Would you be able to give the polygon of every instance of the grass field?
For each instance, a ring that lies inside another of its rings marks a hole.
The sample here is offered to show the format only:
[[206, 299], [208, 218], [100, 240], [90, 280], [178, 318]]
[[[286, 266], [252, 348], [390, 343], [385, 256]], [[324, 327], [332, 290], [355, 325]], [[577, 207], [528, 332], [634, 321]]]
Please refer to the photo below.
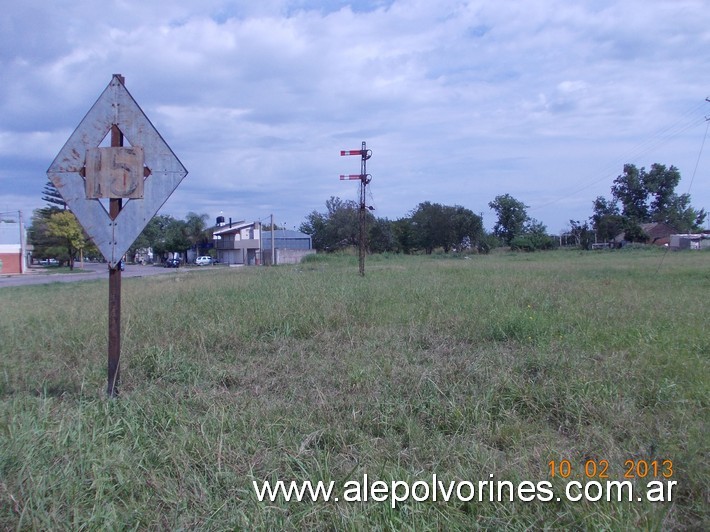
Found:
[[[355, 256], [320, 256], [299, 266], [185, 271], [123, 282], [122, 385], [120, 399], [106, 400], [107, 283], [90, 281], [0, 290], [0, 529], [203, 529], [461, 529], [710, 529], [710, 476], [708, 439], [710, 363], [710, 252], [668, 253], [656, 249], [589, 253], [566, 251], [531, 254], [496, 254], [466, 258], [381, 256], [368, 258], [365, 278], [358, 277]], [[614, 502], [459, 500], [359, 502], [337, 501], [258, 501], [252, 481], [334, 481], [337, 490], [351, 480], [429, 482], [434, 474], [443, 482], [503, 480], [515, 483], [550, 481], [556, 495], [588, 468], [592, 481], [622, 480], [632, 462], [632, 482], [641, 494], [648, 480], [677, 481], [670, 501]], [[664, 464], [642, 476], [639, 464], [660, 464], [672, 460], [672, 476]]]

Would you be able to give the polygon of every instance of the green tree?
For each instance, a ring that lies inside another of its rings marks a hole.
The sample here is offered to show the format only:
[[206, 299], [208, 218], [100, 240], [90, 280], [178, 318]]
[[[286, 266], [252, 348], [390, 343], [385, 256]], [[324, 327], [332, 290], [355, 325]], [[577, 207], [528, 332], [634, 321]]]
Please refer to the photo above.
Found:
[[482, 217], [474, 213], [469, 209], [456, 205], [450, 209], [451, 222], [453, 227], [453, 240], [454, 244], [458, 249], [479, 248], [484, 240], [485, 234]]
[[[33, 248], [33, 258], [38, 259], [51, 258], [48, 252], [49, 248], [57, 243], [52, 240], [51, 242], [47, 230], [47, 222], [52, 212], [48, 207], [43, 209], [36, 209], [33, 213], [30, 224], [27, 230], [28, 242]], [[55, 212], [61, 212], [57, 208]]]
[[483, 229], [481, 217], [475, 214], [470, 210], [458, 205], [450, 206], [426, 201], [419, 204], [410, 216], [414, 247], [424, 250], [429, 255], [435, 248], [442, 248], [446, 254], [453, 249], [460, 250], [477, 246], [483, 236]]
[[415, 246], [414, 228], [410, 217], [405, 217], [397, 220], [392, 223], [392, 227], [393, 235], [395, 239], [396, 251], [409, 254], [414, 250]]
[[593, 206], [593, 214], [591, 218], [592, 226], [599, 240], [606, 242], [612, 241], [618, 235], [624, 231], [625, 225], [624, 217], [620, 213], [616, 200], [609, 201], [601, 195], [595, 199]]
[[314, 249], [321, 251], [328, 250], [329, 244], [329, 239], [327, 233], [328, 220], [327, 216], [314, 210], [310, 214], [306, 216], [306, 220], [300, 225], [299, 230], [303, 233], [310, 235]]
[[181, 220], [173, 219], [167, 227], [165, 237], [165, 244], [167, 248], [167, 251], [179, 253], [184, 258], [188, 250], [192, 247], [192, 243], [190, 239], [188, 227], [186, 222]]
[[632, 164], [625, 164], [623, 173], [615, 179], [611, 192], [615, 202], [621, 203], [621, 212], [627, 232], [635, 233], [635, 227], [647, 222], [663, 222], [682, 232], [689, 232], [700, 229], [706, 217], [705, 211], [692, 209], [689, 194], [678, 195], [674, 192], [681, 178], [679, 170], [675, 167], [654, 163], [649, 171], [644, 168], [638, 169]]
[[135, 253], [135, 250], [143, 248], [152, 248], [156, 257], [163, 258], [167, 252], [176, 252], [184, 255], [189, 248], [193, 245], [189, 237], [189, 233], [186, 221], [178, 220], [169, 215], [155, 215], [148, 223], [131, 247], [131, 253]]
[[204, 214], [199, 215], [193, 212], [189, 212], [186, 216], [185, 222], [186, 230], [186, 235], [192, 246], [195, 250], [198, 256], [201, 255], [200, 250], [200, 246], [205, 247], [208, 242], [208, 235], [206, 234], [208, 215]]
[[[332, 197], [326, 203], [328, 214], [328, 233], [331, 237], [331, 249], [337, 249], [359, 245], [359, 206], [355, 201], [349, 200], [344, 201], [336, 197]], [[369, 219], [366, 220], [366, 227], [371, 226], [372, 216], [367, 211], [366, 214]]]
[[530, 252], [535, 251], [552, 249], [555, 245], [555, 240], [547, 234], [546, 226], [541, 222], [534, 219], [529, 219], [525, 225], [522, 232], [514, 237], [510, 243], [511, 249]]
[[77, 254], [87, 246], [87, 241], [82, 228], [70, 210], [53, 213], [49, 218], [46, 225], [47, 233], [58, 240], [65, 249], [65, 255], [69, 265], [70, 270], [73, 270], [75, 261]]
[[644, 230], [642, 226], [633, 219], [625, 220], [624, 233], [624, 240], [631, 242], [645, 243], [649, 240], [649, 236]]
[[43, 189], [42, 194], [42, 200], [48, 203], [48, 207], [58, 207], [62, 210], [67, 210], [67, 205], [63, 198], [58, 190], [52, 182], [53, 181], [48, 180]]
[[511, 245], [513, 239], [524, 232], [525, 226], [529, 219], [526, 210], [527, 206], [514, 198], [510, 194], [498, 195], [494, 200], [489, 203], [489, 207], [496, 212], [497, 220], [493, 232], [497, 236], [507, 245]]
[[662, 221], [675, 228], [682, 233], [689, 233], [695, 231], [701, 230], [708, 214], [704, 209], [696, 210], [690, 204], [690, 194], [674, 195], [668, 201], [665, 213]]
[[594, 232], [592, 227], [586, 221], [582, 223], [581, 221], [570, 220], [570, 235], [574, 238], [575, 244], [578, 248], [586, 250], [592, 249], [592, 245], [594, 242]]
[[369, 251], [372, 253], [381, 253], [394, 251], [396, 248], [396, 240], [394, 234], [392, 222], [386, 218], [376, 218], [374, 222], [369, 226], [369, 236], [368, 240], [369, 244]]
[[[345, 201], [337, 197], [332, 196], [326, 203], [326, 213], [320, 213], [316, 210], [309, 214], [299, 228], [301, 232], [311, 235], [314, 248], [321, 251], [334, 251], [351, 246], [359, 246], [359, 207], [356, 202], [349, 200]], [[375, 221], [374, 216], [366, 210], [366, 227], [371, 228]]]
[[668, 168], [655, 162], [651, 167], [650, 171], [645, 172], [642, 167], [643, 182], [650, 197], [649, 210], [652, 217], [660, 218], [659, 221], [663, 221], [662, 219], [671, 207], [671, 205], [676, 197], [675, 190], [680, 181], [681, 177], [679, 170], [672, 165]]
[[411, 214], [411, 219], [414, 232], [414, 240], [417, 248], [425, 250], [426, 254], [431, 254], [435, 248], [442, 247], [447, 253], [450, 246], [450, 239], [447, 234], [451, 232], [451, 228], [446, 217], [445, 209], [443, 205], [426, 201], [419, 204]]
[[641, 224], [649, 219], [649, 209], [647, 203], [648, 191], [644, 183], [645, 169], [638, 170], [634, 164], [625, 164], [621, 175], [617, 176], [611, 189], [614, 200], [619, 202], [622, 207], [622, 215], [627, 219], [634, 220]]
[[[49, 224], [50, 220], [53, 215], [70, 211], [65, 211], [56, 206], [37, 209], [33, 212], [30, 224], [27, 231], [28, 235], [28, 243], [33, 246], [33, 259], [58, 258], [56, 259], [68, 262], [70, 257], [66, 254], [66, 246], [64, 240], [59, 236], [51, 231]], [[84, 233], [84, 239], [86, 240], [85, 253], [100, 256], [99, 252]]]
[[[70, 213], [65, 202], [52, 182], [48, 180], [42, 192], [42, 198], [48, 205], [34, 211], [28, 230], [28, 241], [34, 248], [33, 257], [37, 259], [54, 258], [68, 262], [73, 269], [74, 260], [67, 252], [66, 242], [63, 237], [51, 232], [49, 228], [49, 222], [53, 215], [65, 212]], [[73, 215], [71, 217], [79, 227], [82, 233], [84, 241], [83, 251], [85, 256], [99, 257], [100, 253]], [[57, 229], [57, 221], [53, 228]]]

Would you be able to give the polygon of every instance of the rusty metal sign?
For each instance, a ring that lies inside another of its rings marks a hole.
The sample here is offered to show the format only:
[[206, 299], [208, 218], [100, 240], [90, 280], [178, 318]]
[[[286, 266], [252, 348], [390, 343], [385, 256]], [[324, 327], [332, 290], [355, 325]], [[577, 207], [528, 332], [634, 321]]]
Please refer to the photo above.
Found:
[[[187, 174], [187, 171], [154, 127], [125, 87], [119, 75], [114, 75], [110, 83], [67, 141], [47, 171], [47, 175], [108, 262], [114, 269], [130, 246]], [[113, 126], [120, 130], [130, 147], [98, 148]], [[113, 220], [99, 198], [124, 198], [128, 200]]]
[[144, 164], [144, 152], [142, 147], [119, 147], [91, 148], [87, 149], [84, 176], [86, 184], [86, 197], [92, 199], [106, 198], [113, 199], [142, 199], [147, 169]]

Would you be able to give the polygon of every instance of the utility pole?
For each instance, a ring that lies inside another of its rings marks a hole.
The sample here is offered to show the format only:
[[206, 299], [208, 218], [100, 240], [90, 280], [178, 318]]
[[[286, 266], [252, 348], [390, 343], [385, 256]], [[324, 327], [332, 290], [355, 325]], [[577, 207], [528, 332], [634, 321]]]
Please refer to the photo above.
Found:
[[[371, 181], [372, 177], [367, 173], [366, 166], [366, 162], [372, 155], [372, 151], [367, 149], [365, 140], [363, 141], [361, 150], [342, 150], [340, 156], [361, 155], [361, 170], [359, 174], [340, 175], [340, 180], [360, 180], [359, 195], [359, 272], [362, 277], [365, 273], [366, 231], [366, 211], [368, 208], [366, 204], [366, 187]], [[373, 210], [371, 206], [369, 210]]]
[[26, 249], [25, 240], [23, 219], [22, 210], [18, 211], [19, 216], [20, 246], [20, 273], [22, 274], [26, 273]]
[[271, 225], [271, 265], [274, 266], [275, 264], [275, 231], [273, 218], [273, 214], [271, 214], [271, 221], [270, 219]]

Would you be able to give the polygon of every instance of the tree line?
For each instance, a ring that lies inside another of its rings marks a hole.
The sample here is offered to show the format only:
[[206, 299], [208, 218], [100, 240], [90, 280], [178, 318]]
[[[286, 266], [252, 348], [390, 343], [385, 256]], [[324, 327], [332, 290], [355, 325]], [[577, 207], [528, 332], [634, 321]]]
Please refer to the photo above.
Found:
[[[528, 205], [508, 194], [501, 194], [487, 204], [497, 218], [491, 233], [484, 229], [482, 216], [461, 205], [444, 205], [427, 201], [420, 203], [405, 216], [395, 220], [375, 217], [369, 209], [365, 211], [367, 232], [366, 243], [369, 253], [430, 253], [440, 249], [444, 252], [474, 250], [484, 253], [497, 246], [509, 246], [512, 250], [533, 251], [554, 248], [558, 239], [548, 234], [544, 223], [527, 216]], [[642, 226], [652, 222], [665, 223], [680, 234], [700, 231], [707, 217], [705, 210], [692, 208], [690, 195], [675, 193], [681, 177], [678, 168], [655, 163], [647, 170], [627, 163], [610, 188], [611, 197], [598, 196], [592, 203], [592, 214], [586, 221], [570, 220], [570, 235], [577, 246], [588, 250], [594, 242], [610, 242], [623, 233], [624, 241], [645, 242], [649, 239]], [[28, 231], [29, 241], [35, 246], [34, 258], [57, 258], [73, 267], [74, 261], [82, 254], [91, 258], [100, 258], [100, 254], [76, 220], [52, 183], [47, 181], [42, 198], [48, 205], [35, 211]], [[211, 237], [207, 223], [208, 215], [190, 212], [183, 221], [168, 215], [155, 215], [130, 248], [128, 255], [132, 257], [139, 248], [152, 248], [156, 256], [160, 257], [172, 251], [183, 255], [191, 248], [198, 253], [210, 249]], [[325, 202], [325, 212], [312, 211], [298, 229], [312, 237], [313, 247], [319, 251], [335, 251], [359, 245], [359, 206], [355, 201], [332, 197]]]
[[[28, 242], [34, 246], [33, 259], [55, 258], [73, 269], [75, 261], [82, 256], [90, 260], [102, 260], [101, 254], [69, 209], [54, 185], [48, 181], [43, 189], [42, 198], [48, 205], [34, 211], [28, 231]], [[189, 212], [183, 221], [168, 215], [157, 215], [152, 218], [127, 252], [127, 256], [131, 261], [138, 250], [151, 248], [155, 256], [161, 258], [169, 253], [178, 253], [183, 256], [192, 248], [199, 254], [211, 246], [211, 237], [207, 225], [208, 215]]]
[[211, 234], [209, 234], [207, 225], [208, 215], [189, 212], [183, 220], [177, 219], [169, 215], [156, 215], [149, 222], [136, 240], [129, 249], [128, 256], [134, 256], [138, 250], [151, 248], [155, 257], [163, 257], [170, 253], [178, 253], [184, 257], [189, 249], [195, 250], [197, 255], [211, 247]]
[[[409, 254], [420, 253], [430, 254], [439, 248], [444, 252], [474, 250], [484, 253], [497, 246], [508, 245], [515, 249], [527, 250], [548, 249], [554, 245], [554, 239], [546, 234], [545, 226], [527, 215], [527, 206], [508, 194], [495, 197], [488, 205], [496, 212], [497, 221], [492, 233], [485, 232], [482, 216], [460, 205], [444, 205], [427, 201], [418, 204], [407, 216], [394, 220], [375, 217], [369, 210], [365, 211], [367, 232], [366, 245], [370, 253], [392, 252]], [[326, 203], [326, 212], [311, 211], [299, 230], [311, 236], [314, 248], [320, 251], [335, 251], [359, 244], [359, 205], [354, 201], [331, 197]]]
[[675, 167], [655, 163], [647, 171], [645, 167], [638, 168], [632, 164], [624, 165], [623, 172], [614, 181], [610, 191], [611, 197], [598, 196], [593, 202], [593, 212], [589, 219], [583, 222], [570, 220], [571, 234], [580, 248], [589, 249], [594, 242], [611, 242], [620, 235], [628, 242], [646, 242], [650, 239], [643, 228], [643, 224], [656, 223], [663, 223], [678, 233], [692, 233], [701, 231], [707, 216], [705, 209], [696, 209], [691, 206], [690, 194], [677, 194], [675, 190], [681, 179], [680, 171]]
[[[445, 252], [475, 249], [483, 253], [496, 246], [508, 246], [514, 250], [530, 251], [550, 249], [556, 246], [558, 240], [547, 233], [547, 228], [543, 223], [528, 216], [528, 206], [509, 194], [501, 194], [487, 204], [497, 218], [491, 234], [485, 231], [481, 216], [464, 207], [457, 205], [450, 206], [426, 201], [418, 205], [404, 217], [396, 220], [375, 217], [367, 210], [367, 246], [370, 252], [432, 253], [435, 248]], [[611, 199], [600, 195], [592, 202], [593, 212], [587, 221], [571, 220], [569, 234], [578, 247], [588, 249], [596, 242], [611, 242], [621, 235], [628, 242], [648, 242], [649, 236], [644, 232], [643, 225], [651, 222], [664, 223], [678, 233], [692, 233], [701, 230], [707, 215], [704, 209], [692, 208], [690, 194], [677, 194], [675, 190], [682, 176], [676, 167], [654, 163], [649, 170], [630, 164], [624, 165], [623, 172], [615, 179], [611, 188]], [[333, 251], [358, 244], [358, 203], [331, 197], [326, 203], [326, 212], [312, 211], [299, 229], [312, 236], [314, 247], [322, 251]]]
[[42, 200], [48, 203], [45, 207], [35, 210], [28, 228], [28, 243], [34, 246], [33, 259], [43, 259], [54, 258], [69, 265], [72, 270], [75, 262], [82, 254], [88, 257], [100, 255], [99, 251], [93, 244], [88, 236], [69, 209], [56, 187], [48, 180], [42, 191]]

